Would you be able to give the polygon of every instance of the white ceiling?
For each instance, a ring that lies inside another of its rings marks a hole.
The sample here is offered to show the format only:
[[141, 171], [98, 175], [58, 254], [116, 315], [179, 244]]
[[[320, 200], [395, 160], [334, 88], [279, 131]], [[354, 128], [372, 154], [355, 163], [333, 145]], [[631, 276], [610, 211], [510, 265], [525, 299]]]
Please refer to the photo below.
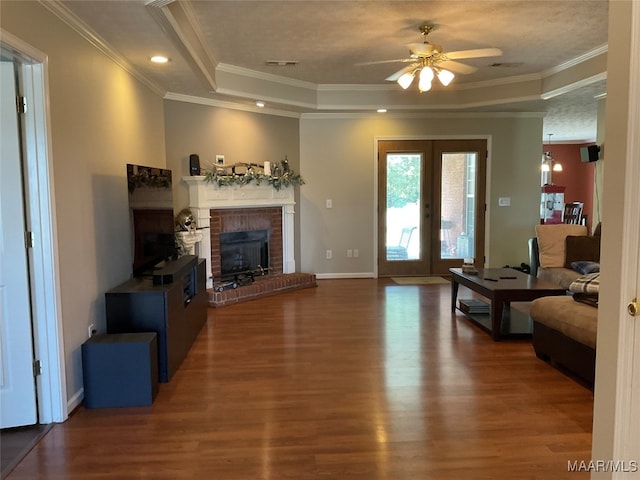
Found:
[[[583, 78], [572, 78], [545, 101], [544, 82], [567, 66], [592, 58], [591, 51], [606, 52], [608, 15], [607, 0], [527, 1], [496, 0], [396, 1], [261, 0], [207, 1], [138, 0], [56, 1], [45, 2], [53, 11], [166, 98], [187, 98], [191, 101], [230, 102], [250, 107], [263, 94], [273, 111], [299, 113], [364, 112], [383, 105], [391, 111], [418, 112], [504, 111], [545, 112], [544, 137], [552, 132], [554, 141], [588, 141], [596, 139], [597, 95], [605, 94], [605, 74], [595, 77], [589, 69]], [[423, 42], [418, 28], [423, 22], [437, 25], [428, 41], [442, 45], [445, 52], [490, 47], [501, 48], [504, 56], [461, 61], [479, 68], [474, 74], [457, 76], [446, 92], [440, 87], [420, 95], [383, 80], [405, 64], [399, 63], [364, 65], [358, 63], [405, 58], [408, 53], [407, 43]], [[486, 101], [460, 101], [464, 94], [484, 88], [498, 89], [496, 96], [486, 95]], [[149, 63], [149, 57], [158, 52], [169, 56], [171, 61], [162, 67]], [[297, 61], [297, 66], [267, 66], [265, 61]], [[513, 66], [490, 66], [496, 62]]]

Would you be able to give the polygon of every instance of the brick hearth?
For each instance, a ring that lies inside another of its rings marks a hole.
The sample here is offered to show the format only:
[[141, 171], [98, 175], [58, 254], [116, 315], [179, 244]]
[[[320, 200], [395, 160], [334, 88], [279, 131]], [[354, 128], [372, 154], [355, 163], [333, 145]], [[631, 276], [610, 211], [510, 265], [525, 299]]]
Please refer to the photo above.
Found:
[[270, 275], [262, 277], [257, 277], [253, 283], [245, 286], [240, 286], [236, 289], [229, 289], [219, 292], [212, 289], [208, 290], [209, 298], [209, 305], [213, 307], [219, 307], [231, 304], [242, 302], [295, 290], [317, 286], [315, 274], [299, 273], [290, 273], [292, 274]]

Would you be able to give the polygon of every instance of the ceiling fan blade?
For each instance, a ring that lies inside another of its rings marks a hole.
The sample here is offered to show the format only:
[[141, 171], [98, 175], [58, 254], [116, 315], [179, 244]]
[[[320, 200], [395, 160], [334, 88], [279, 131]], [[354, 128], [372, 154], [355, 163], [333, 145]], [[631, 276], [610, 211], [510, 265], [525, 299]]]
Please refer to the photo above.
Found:
[[504, 53], [500, 49], [496, 48], [485, 48], [481, 49], [476, 49], [460, 51], [448, 52], [445, 53], [445, 56], [450, 59], [458, 59], [475, 58], [496, 56], [500, 56]]
[[413, 59], [408, 59], [403, 59], [383, 60], [379, 61], [361, 62], [354, 64], [357, 66], [375, 65], [382, 64], [392, 63], [405, 62], [412, 62], [415, 60]]
[[437, 64], [437, 67], [441, 67], [456, 73], [463, 74], [470, 74], [475, 72], [478, 68], [468, 65], [459, 62], [447, 60]]
[[409, 65], [391, 75], [384, 80], [389, 81], [397, 81], [400, 77], [406, 73], [410, 72], [419, 66], [419, 64], [415, 63], [410, 65]]

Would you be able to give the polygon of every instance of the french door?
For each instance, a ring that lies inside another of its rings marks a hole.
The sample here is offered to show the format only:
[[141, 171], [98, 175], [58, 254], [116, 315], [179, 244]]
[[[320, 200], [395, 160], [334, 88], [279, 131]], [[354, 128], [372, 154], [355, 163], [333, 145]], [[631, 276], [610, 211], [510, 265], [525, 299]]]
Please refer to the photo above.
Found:
[[460, 267], [464, 259], [473, 258], [476, 266], [483, 266], [484, 252], [485, 183], [486, 175], [486, 139], [466, 140], [387, 140], [378, 142], [378, 276], [399, 276], [447, 274], [450, 267]]

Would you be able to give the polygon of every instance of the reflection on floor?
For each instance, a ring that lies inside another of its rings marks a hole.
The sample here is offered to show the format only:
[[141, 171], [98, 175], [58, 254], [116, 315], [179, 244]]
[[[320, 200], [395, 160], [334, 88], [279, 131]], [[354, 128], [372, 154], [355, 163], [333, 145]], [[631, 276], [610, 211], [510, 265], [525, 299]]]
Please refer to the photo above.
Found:
[[450, 280], [439, 276], [411, 276], [409, 277], [391, 277], [394, 283], [402, 285], [417, 285], [440, 284], [451, 284]]
[[5, 479], [6, 477], [20, 461], [50, 429], [52, 425], [35, 425], [31, 426], [6, 429], [0, 430], [0, 468], [1, 466], [0, 478]]

